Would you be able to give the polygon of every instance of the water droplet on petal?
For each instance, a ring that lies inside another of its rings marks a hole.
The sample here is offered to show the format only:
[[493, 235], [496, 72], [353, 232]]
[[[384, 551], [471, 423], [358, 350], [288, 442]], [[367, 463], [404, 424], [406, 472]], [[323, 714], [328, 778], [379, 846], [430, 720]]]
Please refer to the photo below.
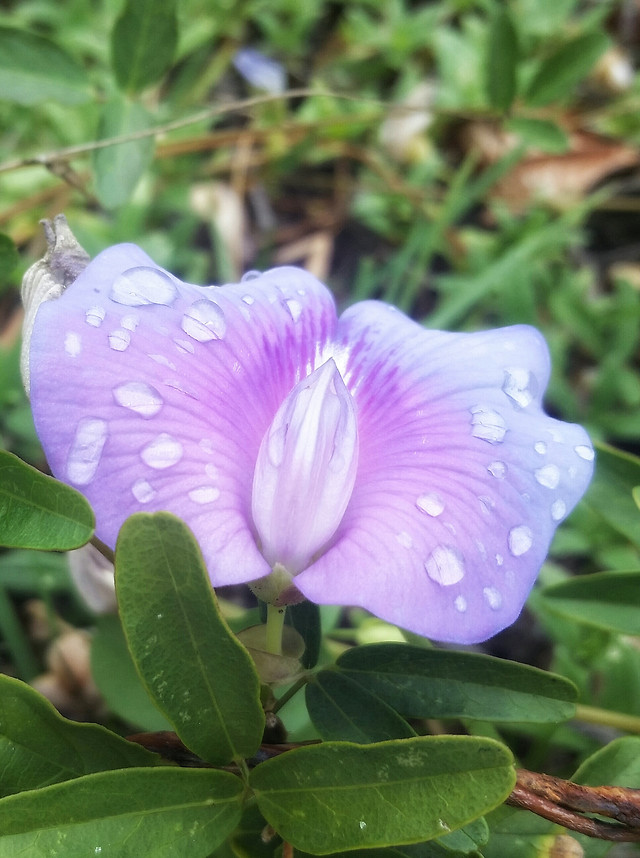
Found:
[[125, 329], [134, 332], [139, 324], [139, 320], [137, 316], [131, 314], [126, 316], [122, 317], [121, 322], [121, 326]]
[[123, 384], [113, 390], [113, 394], [116, 402], [120, 405], [138, 414], [144, 418], [151, 418], [161, 410], [163, 403], [162, 397], [155, 388], [143, 382], [134, 381]]
[[302, 313], [302, 306], [298, 300], [292, 299], [288, 299], [284, 302], [294, 322], [298, 321]]
[[467, 608], [467, 602], [464, 596], [460, 595], [455, 598], [454, 605], [458, 612], [462, 613], [466, 612]]
[[506, 433], [506, 424], [504, 418], [496, 411], [486, 406], [478, 405], [470, 409], [472, 416], [471, 422], [473, 436], [493, 444], [502, 442]]
[[188, 497], [194, 502], [200, 504], [206, 504], [216, 501], [220, 496], [220, 491], [217, 487], [211, 486], [202, 486], [188, 492]]
[[479, 500], [483, 513], [488, 515], [494, 510], [495, 506], [495, 501], [491, 497], [485, 496], [479, 496], [478, 500]]
[[460, 581], [464, 575], [464, 559], [460, 551], [454, 547], [439, 545], [433, 551], [425, 562], [425, 568], [430, 578], [435, 582], [444, 586], [450, 586]]
[[123, 329], [117, 329], [110, 333], [108, 337], [110, 349], [121, 352], [127, 349], [130, 343], [130, 333]]
[[165, 366], [171, 369], [171, 370], [176, 371], [176, 366], [165, 355], [159, 354], [149, 354], [148, 357], [158, 364]]
[[416, 503], [417, 508], [423, 512], [433, 517], [439, 516], [444, 510], [444, 502], [440, 495], [436, 493], [428, 493], [422, 495], [417, 498]]
[[483, 595], [487, 603], [492, 610], [499, 610], [502, 605], [502, 597], [499, 591], [492, 587], [487, 587], [483, 589]]
[[535, 452], [539, 454], [539, 455], [543, 455], [545, 454], [547, 450], [547, 446], [545, 442], [540, 441], [535, 443], [534, 448]]
[[176, 298], [178, 293], [175, 283], [168, 274], [155, 268], [141, 266], [127, 270], [117, 277], [112, 286], [110, 294], [110, 298], [117, 303], [127, 306], [141, 306], [153, 304], [170, 306]]
[[403, 531], [396, 534], [396, 539], [400, 545], [407, 549], [411, 549], [413, 545], [413, 541], [411, 536], [407, 532]]
[[177, 347], [178, 351], [183, 354], [195, 354], [195, 349], [194, 345], [190, 342], [186, 340], [178, 338], [174, 338], [174, 342]]
[[242, 301], [249, 306], [253, 305], [255, 301], [255, 300], [251, 295], [247, 294], [242, 297]]
[[241, 278], [241, 282], [245, 282], [253, 280], [261, 276], [261, 272], [256, 270], [248, 270]]
[[537, 387], [535, 379], [527, 369], [523, 368], [510, 367], [505, 369], [505, 376], [502, 388], [503, 392], [520, 408], [525, 408], [533, 401]]
[[82, 346], [81, 345], [81, 338], [76, 332], [68, 332], [65, 337], [64, 348], [67, 354], [72, 357], [76, 357], [80, 354]]
[[551, 507], [551, 516], [554, 521], [559, 521], [565, 516], [566, 512], [566, 506], [565, 502], [561, 499], [556, 499], [553, 503]]
[[172, 466], [180, 460], [183, 454], [183, 449], [181, 444], [167, 433], [162, 433], [146, 446], [141, 452], [141, 458], [148, 466], [157, 469], [164, 469]]
[[509, 551], [515, 556], [520, 556], [524, 554], [531, 548], [533, 541], [533, 535], [531, 529], [525, 525], [521, 525], [515, 527], [510, 530], [508, 538]]
[[500, 567], [501, 566], [502, 566], [504, 562], [504, 556], [499, 553], [495, 555], [496, 565]]
[[86, 323], [93, 327], [100, 327], [106, 315], [104, 308], [99, 306], [93, 306], [86, 311], [85, 318]]
[[213, 301], [206, 299], [202, 299], [194, 302], [186, 311], [182, 319], [181, 327], [189, 336], [199, 342], [206, 342], [216, 339], [222, 339], [226, 332], [226, 322], [223, 310]]
[[581, 458], [587, 461], [594, 461], [594, 451], [592, 447], [585, 445], [579, 445], [574, 447], [576, 454]]
[[491, 462], [487, 468], [488, 472], [497, 479], [501, 480], [505, 478], [507, 470], [507, 466], [503, 462], [499, 461]]
[[213, 442], [208, 438], [202, 438], [199, 443], [199, 447], [204, 451], [209, 454], [213, 454]]
[[217, 467], [211, 463], [207, 463], [205, 466], [205, 473], [209, 478], [213, 480], [218, 480], [219, 474]]
[[78, 424], [68, 457], [66, 471], [69, 481], [74, 484], [83, 486], [89, 484], [96, 473], [107, 437], [107, 422], [101, 419], [88, 417], [80, 420]]
[[538, 469], [534, 472], [536, 481], [542, 486], [550, 489], [554, 489], [558, 486], [560, 479], [560, 470], [555, 464], [550, 464]]
[[132, 493], [139, 503], [145, 504], [151, 501], [155, 497], [156, 492], [146, 479], [137, 479], [132, 486]]

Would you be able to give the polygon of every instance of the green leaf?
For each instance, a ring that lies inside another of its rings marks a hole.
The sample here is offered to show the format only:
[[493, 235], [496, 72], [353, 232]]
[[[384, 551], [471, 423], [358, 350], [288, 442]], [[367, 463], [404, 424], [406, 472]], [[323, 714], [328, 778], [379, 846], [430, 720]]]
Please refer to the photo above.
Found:
[[91, 672], [94, 680], [111, 711], [140, 730], [153, 731], [171, 730], [171, 726], [154, 705], [141, 681], [127, 646], [119, 617], [115, 615], [104, 615], [96, 618], [97, 629], [92, 639], [91, 650]]
[[63, 718], [47, 700], [32, 688], [18, 680], [0, 674], [0, 796], [5, 796], [50, 785], [95, 772], [135, 766], [155, 766], [158, 758], [141, 747], [131, 743], [98, 725], [80, 724]]
[[42, 598], [46, 599], [48, 594], [58, 591], [68, 592], [73, 586], [71, 580], [67, 558], [65, 554], [59, 554], [28, 550], [15, 550], [0, 553], [0, 578], [3, 588], [13, 592], [29, 594], [38, 594]]
[[516, 781], [511, 755], [507, 748], [492, 740], [472, 737], [439, 736], [405, 739], [363, 746], [339, 742], [303, 747], [271, 759], [254, 768], [250, 776], [260, 810], [275, 830], [296, 848], [318, 854], [327, 854], [344, 849], [369, 848], [427, 840], [461, 827], [504, 801]]
[[94, 517], [90, 506], [84, 497], [71, 488], [39, 472], [8, 452], [0, 450], [0, 544], [6, 547], [25, 548], [44, 550], [69, 550], [87, 543], [93, 535]]
[[233, 830], [240, 817], [243, 786], [239, 778], [221, 771], [159, 767], [148, 769], [129, 769], [92, 774], [42, 789], [25, 792], [0, 800], [0, 854], [5, 857], [24, 855], [34, 858], [84, 858], [101, 854], [116, 856], [144, 856], [150, 858], [205, 858]]
[[594, 510], [618, 532], [624, 535], [636, 545], [640, 546], [640, 513], [633, 497], [633, 490], [640, 482], [640, 458], [601, 443], [596, 443], [596, 462], [593, 480], [583, 501]]
[[324, 739], [344, 740], [361, 743], [379, 742], [389, 739], [407, 738], [416, 735], [407, 722], [388, 705], [349, 677], [334, 670], [323, 670], [310, 679], [305, 691], [307, 708], [313, 724]]
[[613, 786], [621, 786], [636, 789], [640, 788], [640, 738], [635, 736], [615, 739], [592, 755], [583, 762], [573, 776], [572, 780], [577, 783], [594, 786], [605, 784]]
[[287, 608], [286, 622], [291, 624], [296, 631], [300, 634], [305, 643], [305, 650], [301, 658], [302, 667], [306, 669], [312, 669], [317, 663], [319, 655], [322, 637], [320, 610], [319, 606], [306, 600]]
[[46, 38], [18, 29], [0, 27], [0, 100], [12, 101], [26, 106], [51, 101], [57, 101], [67, 105], [78, 105], [86, 102], [90, 95], [88, 81], [84, 71], [67, 52]]
[[407, 645], [390, 643], [354, 648], [343, 654], [336, 663], [339, 670], [408, 718], [441, 718], [448, 717], [515, 722], [551, 723], [571, 718], [575, 711], [576, 690], [572, 683], [562, 677], [535, 668], [488, 656], [433, 649], [429, 650]]
[[552, 154], [562, 154], [569, 150], [569, 140], [565, 132], [554, 121], [522, 117], [512, 117], [505, 122], [505, 129], [518, 135], [526, 145]]
[[111, 62], [119, 86], [127, 92], [135, 93], [158, 81], [171, 66], [178, 39], [178, 25], [175, 0], [127, 0], [122, 13], [115, 25], [111, 35]]
[[[95, 175], [96, 193], [102, 205], [109, 209], [113, 209], [123, 205], [129, 200], [135, 189], [138, 182], [151, 161], [155, 143], [151, 136], [96, 149], [93, 159]], [[104, 105], [98, 131], [99, 139], [132, 135], [150, 128], [151, 117], [142, 105], [121, 97], [117, 97]]]
[[19, 257], [16, 247], [10, 237], [4, 233], [0, 233], [0, 293], [2, 293], [6, 284], [4, 281], [9, 277], [17, 265]]
[[517, 80], [516, 76], [518, 59], [519, 55], [517, 34], [510, 14], [507, 8], [500, 6], [495, 9], [489, 29], [487, 49], [485, 86], [489, 102], [496, 110], [507, 111], [511, 106], [516, 94]]
[[144, 684], [185, 745], [208, 762], [219, 764], [252, 756], [260, 744], [264, 726], [264, 716], [259, 697], [259, 681], [253, 664], [246, 650], [231, 632], [219, 612], [216, 599], [196, 541], [185, 524], [168, 513], [131, 515], [119, 533], [116, 551], [116, 588], [122, 622], [129, 647]]
[[526, 95], [527, 103], [532, 106], [542, 106], [571, 95], [574, 86], [584, 78], [610, 43], [608, 38], [604, 32], [590, 32], [577, 37], [565, 43], [558, 48], [542, 62], [538, 71], [529, 84]]
[[591, 626], [630, 635], [640, 635], [640, 571], [618, 572], [612, 571], [577, 577], [545, 588], [542, 593], [543, 604], [554, 613]]

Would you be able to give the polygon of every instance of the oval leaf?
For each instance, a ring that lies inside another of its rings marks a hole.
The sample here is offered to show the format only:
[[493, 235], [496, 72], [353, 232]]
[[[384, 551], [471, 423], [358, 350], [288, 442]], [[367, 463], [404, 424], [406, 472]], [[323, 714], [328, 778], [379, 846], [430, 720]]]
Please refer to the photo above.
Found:
[[345, 675], [333, 670], [323, 670], [311, 679], [305, 690], [308, 711], [313, 724], [324, 739], [343, 740], [361, 743], [379, 742], [389, 739], [407, 738], [416, 735], [407, 722], [402, 718], [387, 704]]
[[0, 797], [53, 784], [95, 772], [137, 766], [155, 766], [158, 758], [141, 747], [129, 742], [100, 726], [76, 723], [63, 718], [43, 696], [21, 681], [0, 674], [0, 788]]
[[0, 853], [4, 856], [28, 855], [32, 858], [50, 858], [57, 855], [66, 858], [85, 858], [89, 855], [142, 856], [149, 858], [206, 858], [233, 829], [240, 818], [243, 785], [240, 779], [226, 772], [159, 767], [152, 769], [129, 769], [94, 774], [39, 790], [32, 790], [0, 800]]
[[261, 812], [276, 831], [296, 848], [318, 854], [326, 854], [344, 849], [369, 848], [427, 840], [461, 827], [504, 801], [516, 782], [513, 761], [507, 748], [492, 740], [472, 737], [441, 736], [412, 738], [362, 746], [340, 742], [304, 747], [281, 755], [257, 766], [249, 776]]
[[573, 717], [577, 692], [572, 683], [562, 677], [531, 667], [488, 656], [433, 649], [429, 650], [407, 645], [390, 643], [353, 648], [338, 658], [337, 666], [341, 671], [407, 717], [422, 718], [454, 717], [505, 722], [556, 722]]
[[593, 480], [583, 501], [598, 513], [618, 532], [624, 535], [636, 545], [640, 545], [640, 513], [634, 499], [633, 490], [640, 482], [640, 458], [632, 454], [618, 450], [608, 445], [599, 443], [595, 445], [597, 450], [596, 465]]
[[185, 745], [208, 762], [222, 764], [253, 755], [260, 744], [264, 726], [264, 716], [259, 697], [259, 680], [248, 653], [229, 629], [221, 615], [196, 541], [185, 524], [168, 513], [139, 514], [130, 517], [121, 528], [116, 549], [116, 588], [122, 623], [130, 650], [144, 684]]
[[587, 75], [597, 60], [609, 45], [609, 40], [604, 32], [590, 32], [577, 37], [562, 45], [543, 61], [537, 73], [531, 81], [527, 91], [527, 102], [533, 106], [542, 106], [571, 95], [573, 87]]
[[119, 86], [124, 90], [130, 92], [137, 92], [154, 83], [170, 68], [177, 43], [178, 29], [175, 0], [128, 0], [121, 15], [116, 22], [111, 38], [111, 55], [113, 69]]
[[0, 27], [0, 99], [13, 101], [23, 105], [31, 105], [49, 101], [56, 101], [69, 105], [77, 105], [86, 102], [90, 95], [87, 78], [83, 69], [72, 57], [51, 41], [38, 35], [17, 29]]
[[95, 523], [92, 509], [84, 497], [71, 488], [45, 475], [24, 463], [17, 457], [5, 451], [0, 451], [0, 546], [49, 550], [69, 550], [85, 544], [92, 538]]
[[640, 736], [615, 739], [586, 759], [580, 766], [573, 776], [572, 781], [586, 785], [598, 786], [604, 784], [612, 786], [621, 786], [634, 789], [640, 788]]
[[486, 90], [490, 104], [498, 110], [505, 111], [509, 109], [515, 97], [517, 82], [516, 76], [518, 57], [518, 41], [516, 31], [508, 9], [504, 7], [498, 7], [495, 12], [490, 27], [487, 48], [486, 75]]
[[[95, 174], [96, 192], [102, 205], [111, 209], [116, 208], [126, 203], [133, 193], [138, 182], [150, 163], [154, 147], [153, 137], [146, 137], [97, 149], [94, 154], [93, 163]], [[150, 115], [141, 105], [123, 98], [115, 98], [104, 106], [98, 132], [99, 139], [105, 139], [127, 135], [146, 130], [150, 125]]]
[[571, 579], [545, 588], [542, 592], [542, 597], [546, 606], [555, 613], [582, 623], [623, 634], [640, 635], [640, 571], [622, 572], [617, 571], [592, 574]]

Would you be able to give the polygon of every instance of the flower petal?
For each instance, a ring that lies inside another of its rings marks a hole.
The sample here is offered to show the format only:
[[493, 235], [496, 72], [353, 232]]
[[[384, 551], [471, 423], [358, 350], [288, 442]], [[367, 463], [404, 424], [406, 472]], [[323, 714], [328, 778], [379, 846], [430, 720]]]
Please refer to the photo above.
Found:
[[516, 619], [546, 555], [554, 530], [583, 494], [591, 476], [593, 451], [584, 429], [549, 418], [541, 410], [541, 398], [549, 378], [549, 356], [542, 336], [532, 328], [521, 326], [471, 334], [451, 334], [426, 330], [389, 306], [366, 301], [349, 309], [340, 319], [338, 333], [344, 378], [356, 401], [360, 443], [358, 475], [349, 506], [330, 550], [296, 578], [296, 587], [315, 602], [359, 605], [388, 620], [433, 639], [466, 643], [484, 640]]
[[37, 315], [31, 343], [31, 391], [35, 424], [54, 476], [80, 488], [96, 511], [98, 537], [113, 547], [121, 523], [135, 511], [168, 510], [185, 520], [200, 542], [214, 585], [250, 581], [271, 571], [256, 546], [250, 510], [253, 471], [260, 443], [280, 404], [298, 381], [314, 370], [325, 344], [333, 337], [336, 321], [333, 299], [327, 289], [308, 273], [292, 268], [275, 269], [262, 275], [251, 273], [238, 285], [204, 288], [182, 283], [154, 264], [138, 247], [120, 244], [99, 255], [59, 299], [42, 304]]

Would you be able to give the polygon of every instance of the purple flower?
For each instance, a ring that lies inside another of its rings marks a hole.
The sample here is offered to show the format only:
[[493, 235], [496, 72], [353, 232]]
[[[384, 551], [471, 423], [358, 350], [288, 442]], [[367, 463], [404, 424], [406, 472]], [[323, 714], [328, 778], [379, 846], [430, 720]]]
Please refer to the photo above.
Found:
[[274, 94], [278, 94], [284, 92], [286, 88], [286, 71], [281, 64], [255, 49], [246, 47], [238, 50], [232, 60], [233, 64], [238, 72], [254, 87]]
[[239, 284], [204, 288], [182, 283], [156, 265], [135, 245], [118, 245], [100, 254], [60, 296], [39, 306], [30, 344], [31, 397], [35, 423], [54, 475], [84, 492], [97, 514], [97, 536], [111, 547], [125, 518], [136, 511], [169, 510], [184, 519], [199, 540], [214, 586], [257, 581], [269, 600], [291, 601], [299, 593], [315, 602], [362, 606], [380, 617], [438, 641], [475, 642], [490, 636], [516, 619], [547, 552], [554, 531], [584, 493], [592, 472], [593, 449], [583, 428], [547, 417], [540, 407], [549, 374], [549, 355], [541, 334], [525, 325], [471, 334], [429, 331], [386, 304], [370, 301], [353, 305], [338, 320], [330, 291], [307, 272], [289, 267], [247, 274]]

